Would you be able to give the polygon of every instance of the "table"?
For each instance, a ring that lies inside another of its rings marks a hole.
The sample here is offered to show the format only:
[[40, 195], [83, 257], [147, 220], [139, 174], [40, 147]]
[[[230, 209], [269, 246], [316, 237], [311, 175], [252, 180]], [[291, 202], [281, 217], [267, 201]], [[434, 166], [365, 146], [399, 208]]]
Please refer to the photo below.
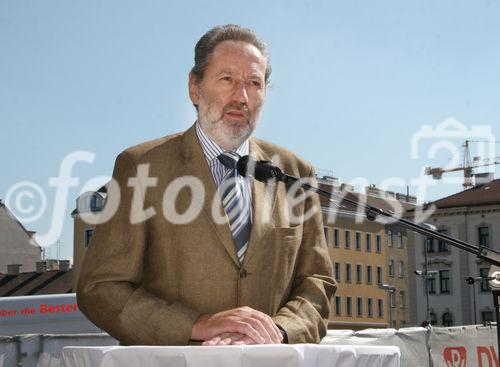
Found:
[[65, 347], [62, 354], [63, 366], [70, 367], [81, 367], [85, 366], [100, 367], [120, 367], [124, 366], [155, 367], [175, 366], [190, 367], [275, 367], [279, 366], [294, 367], [330, 367], [334, 366], [343, 367], [361, 367], [368, 366], [399, 367], [400, 351], [398, 347], [390, 346], [329, 345], [303, 344], [293, 345], [257, 345], [235, 346], [215, 346], [211, 347], [193, 346], [170, 347], [144, 346], [80, 347]]

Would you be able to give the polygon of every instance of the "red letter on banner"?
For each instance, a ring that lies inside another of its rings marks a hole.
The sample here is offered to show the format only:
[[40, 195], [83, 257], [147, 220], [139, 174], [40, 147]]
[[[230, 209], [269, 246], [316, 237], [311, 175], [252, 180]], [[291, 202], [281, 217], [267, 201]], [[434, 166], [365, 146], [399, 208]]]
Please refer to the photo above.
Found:
[[443, 356], [447, 366], [450, 367], [466, 367], [467, 353], [466, 349], [463, 347], [446, 347], [443, 352]]

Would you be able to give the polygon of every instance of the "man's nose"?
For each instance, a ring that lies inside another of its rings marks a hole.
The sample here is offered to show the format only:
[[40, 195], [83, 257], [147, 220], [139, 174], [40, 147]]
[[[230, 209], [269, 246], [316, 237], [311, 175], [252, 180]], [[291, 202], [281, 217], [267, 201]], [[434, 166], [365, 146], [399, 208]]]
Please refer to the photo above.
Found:
[[247, 104], [248, 102], [248, 96], [247, 89], [245, 83], [240, 82], [235, 84], [233, 94], [233, 99], [241, 103]]

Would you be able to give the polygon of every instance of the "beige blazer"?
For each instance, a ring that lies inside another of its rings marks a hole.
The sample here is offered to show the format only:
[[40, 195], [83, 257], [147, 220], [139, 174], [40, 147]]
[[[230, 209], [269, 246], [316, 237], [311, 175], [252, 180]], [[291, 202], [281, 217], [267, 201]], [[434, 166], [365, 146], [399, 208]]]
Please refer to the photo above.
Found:
[[[185, 132], [129, 148], [117, 157], [113, 175], [120, 188], [120, 199], [116, 214], [106, 223], [98, 225], [85, 259], [78, 284], [77, 299], [81, 311], [94, 323], [124, 344], [167, 345], [185, 345], [189, 343], [192, 325], [200, 314], [213, 313], [241, 306], [248, 306], [270, 315], [287, 333], [290, 343], [318, 342], [325, 335], [330, 308], [329, 302], [336, 288], [332, 273], [332, 266], [325, 243], [319, 201], [316, 194], [294, 205], [287, 200], [285, 184], [267, 185], [254, 181], [252, 185], [252, 226], [249, 246], [242, 265], [238, 263], [228, 222], [216, 223], [211, 211], [224, 215], [224, 210], [215, 184], [193, 126]], [[311, 178], [314, 174], [310, 165], [287, 150], [251, 137], [250, 152], [259, 159], [275, 160], [288, 174]], [[184, 184], [194, 177], [203, 183], [204, 197], [193, 195], [191, 190], [182, 188], [175, 199], [167, 193], [164, 207], [176, 208], [178, 214], [182, 214], [198, 205], [200, 212], [190, 223], [173, 223], [163, 212], [165, 191], [177, 184]], [[145, 179], [134, 197], [134, 189], [128, 185], [130, 177], [136, 177], [138, 167], [149, 167], [149, 177], [157, 177], [156, 185], [152, 188]], [[137, 221], [137, 210], [132, 210], [133, 200], [139, 198], [144, 195], [144, 209], [151, 208], [156, 214], [145, 221]], [[308, 221], [289, 224], [292, 217], [302, 215], [311, 210], [316, 212]], [[118, 198], [118, 190], [110, 188], [106, 206]], [[130, 224], [131, 210], [136, 223]]]

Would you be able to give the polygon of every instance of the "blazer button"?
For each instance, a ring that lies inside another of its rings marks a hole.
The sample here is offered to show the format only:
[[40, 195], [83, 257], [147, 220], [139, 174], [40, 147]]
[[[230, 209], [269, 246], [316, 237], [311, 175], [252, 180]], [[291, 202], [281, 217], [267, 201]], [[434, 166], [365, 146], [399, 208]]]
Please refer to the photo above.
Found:
[[245, 269], [241, 269], [240, 272], [240, 278], [246, 278], [248, 274], [246, 270]]

